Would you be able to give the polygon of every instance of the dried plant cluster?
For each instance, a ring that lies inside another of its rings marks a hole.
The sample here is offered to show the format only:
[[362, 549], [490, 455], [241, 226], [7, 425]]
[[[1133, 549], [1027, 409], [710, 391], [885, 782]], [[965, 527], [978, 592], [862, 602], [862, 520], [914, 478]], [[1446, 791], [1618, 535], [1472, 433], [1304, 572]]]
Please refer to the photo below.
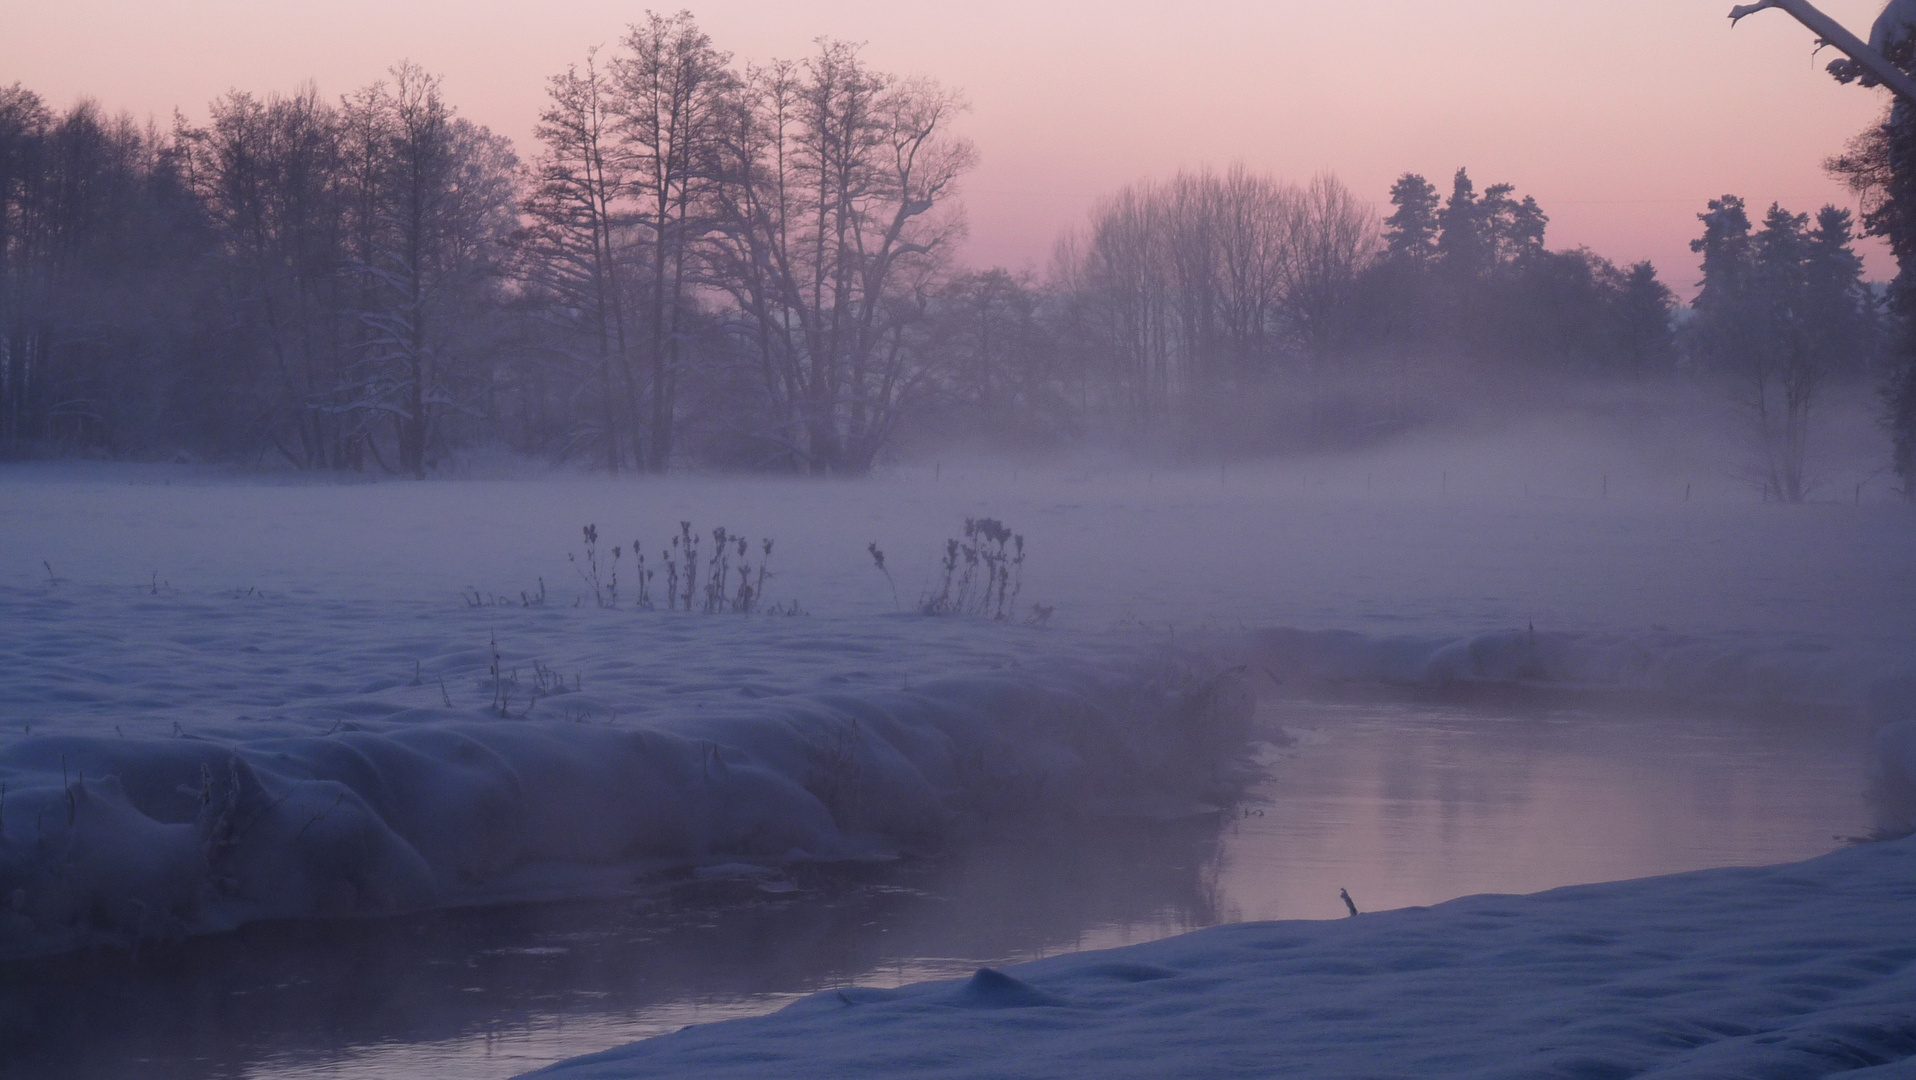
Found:
[[[961, 538], [948, 538], [939, 565], [940, 575], [936, 592], [928, 591], [918, 598], [915, 609], [926, 615], [962, 614], [986, 617], [1001, 622], [1014, 618], [1022, 588], [1026, 547], [1024, 535], [1015, 533], [999, 519], [988, 517], [967, 517]], [[875, 541], [867, 546], [876, 568], [885, 576], [897, 605], [897, 591], [883, 552]], [[1027, 622], [1040, 626], [1048, 623], [1054, 608], [1035, 603]]]
[[[765, 605], [764, 597], [775, 540], [761, 537], [756, 548], [757, 563], [750, 562], [755, 550], [747, 537], [718, 526], [706, 535], [695, 530], [690, 521], [680, 521], [679, 530], [661, 550], [655, 565], [648, 566], [640, 539], [630, 544], [633, 607], [655, 610], [661, 600], [668, 611], [798, 614], [798, 605]], [[619, 608], [619, 563], [627, 556], [625, 546], [613, 545], [608, 556], [600, 550], [596, 524], [583, 526], [583, 553], [567, 554], [586, 590], [579, 603], [589, 597], [595, 607]], [[665, 573], [662, 590], [657, 588], [659, 568]]]

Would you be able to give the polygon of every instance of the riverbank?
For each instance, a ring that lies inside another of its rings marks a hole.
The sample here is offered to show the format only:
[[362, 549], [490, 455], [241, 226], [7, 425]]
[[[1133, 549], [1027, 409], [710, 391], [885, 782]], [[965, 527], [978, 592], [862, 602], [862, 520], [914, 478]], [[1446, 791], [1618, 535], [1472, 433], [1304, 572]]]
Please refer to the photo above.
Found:
[[1176, 1077], [1723, 1077], [1908, 1076], [1916, 1064], [1916, 946], [1907, 929], [1916, 891], [1916, 838], [1855, 846], [1807, 862], [1756, 869], [1721, 869], [1513, 896], [1485, 896], [1334, 921], [1258, 923], [1219, 927], [1129, 948], [1072, 955], [896, 990], [835, 990], [813, 995], [769, 1016], [696, 1027], [530, 1074], [546, 1080], [601, 1080], [914, 1076], [927, 1078]]

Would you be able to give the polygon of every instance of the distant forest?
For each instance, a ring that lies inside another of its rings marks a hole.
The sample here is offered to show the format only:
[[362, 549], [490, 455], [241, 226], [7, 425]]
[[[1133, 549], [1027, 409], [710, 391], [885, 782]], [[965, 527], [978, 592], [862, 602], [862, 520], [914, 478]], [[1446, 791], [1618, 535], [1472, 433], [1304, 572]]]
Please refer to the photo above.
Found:
[[[1022, 447], [1089, 441], [1184, 457], [1365, 444], [1419, 422], [1421, 387], [1457, 380], [1715, 378], [1734, 391], [1763, 439], [1766, 496], [1802, 499], [1804, 434], [1816, 396], [1833, 380], [1909, 381], [1890, 367], [1891, 320], [1862, 278], [1848, 211], [1826, 207], [1812, 217], [1772, 207], [1757, 225], [1733, 195], [1699, 208], [1704, 281], [1693, 309], [1682, 309], [1648, 262], [1620, 268], [1588, 250], [1547, 248], [1545, 209], [1504, 183], [1478, 188], [1460, 168], [1447, 191], [1412, 173], [1391, 187], [1387, 216], [1328, 174], [1298, 186], [1240, 168], [1192, 171], [1114, 192], [1059, 244], [1045, 276], [959, 266], [960, 183], [977, 154], [952, 128], [964, 101], [935, 83], [871, 70], [853, 45], [826, 41], [802, 61], [737, 64], [684, 15], [647, 17], [611, 49], [551, 78], [529, 159], [445, 101], [438, 78], [409, 63], [335, 101], [309, 88], [263, 97], [235, 90], [211, 104], [204, 125], [142, 126], [85, 101], [59, 114], [25, 87], [0, 88], [0, 457], [192, 458], [424, 476], [477, 447], [636, 472], [695, 466], [854, 476], [910, 447], [954, 440]], [[1870, 145], [1861, 139], [1844, 172], [1862, 191], [1881, 190]]]

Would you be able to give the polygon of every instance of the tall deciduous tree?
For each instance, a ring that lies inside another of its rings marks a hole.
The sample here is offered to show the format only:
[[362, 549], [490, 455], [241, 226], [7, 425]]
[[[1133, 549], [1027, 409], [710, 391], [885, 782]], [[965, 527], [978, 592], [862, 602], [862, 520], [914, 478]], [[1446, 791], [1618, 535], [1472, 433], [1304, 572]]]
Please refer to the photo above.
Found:
[[633, 206], [632, 219], [646, 230], [649, 246], [644, 293], [650, 400], [649, 463], [654, 470], [665, 470], [672, 457], [690, 303], [689, 290], [698, 249], [718, 225], [713, 218], [720, 157], [718, 139], [720, 121], [737, 94], [737, 81], [729, 70], [730, 56], [716, 49], [687, 11], [668, 18], [654, 13], [630, 29], [615, 65], [614, 107], [619, 123], [621, 161]]
[[53, 125], [52, 115], [37, 95], [16, 84], [0, 88], [0, 452], [9, 457], [24, 457], [42, 433], [50, 373], [44, 320], [51, 230], [44, 217], [49, 132]]
[[1027, 275], [995, 269], [960, 273], [930, 294], [925, 325], [917, 333], [941, 394], [922, 403], [930, 426], [979, 439], [1043, 442], [1074, 434], [1077, 426], [1072, 391], [1076, 385], [1067, 366], [1050, 295]]
[[1169, 434], [1181, 414], [1205, 412], [1206, 400], [1269, 377], [1291, 352], [1292, 343], [1330, 329], [1324, 295], [1310, 292], [1349, 270], [1345, 216], [1355, 204], [1334, 180], [1324, 179], [1311, 195], [1238, 166], [1221, 175], [1208, 170], [1180, 173], [1167, 183], [1130, 185], [1094, 208], [1085, 242], [1071, 254], [1066, 272], [1109, 360], [1108, 379], [1135, 434], [1151, 439]]
[[587, 414], [595, 417], [605, 466], [618, 472], [629, 448], [633, 465], [644, 465], [646, 448], [640, 432], [640, 384], [633, 366], [628, 314], [634, 253], [630, 241], [626, 157], [617, 142], [613, 87], [590, 53], [583, 71], [573, 66], [548, 81], [548, 102], [534, 131], [544, 148], [533, 164], [524, 209], [530, 221], [522, 274], [544, 292], [543, 308], [552, 332], [542, 338], [546, 349], [562, 355], [576, 382], [599, 399]]
[[721, 183], [714, 189], [721, 232], [712, 254], [712, 283], [728, 291], [735, 306], [735, 339], [746, 344], [764, 418], [751, 426], [769, 453], [811, 473], [862, 474], [891, 437], [904, 405], [924, 379], [908, 338], [962, 223], [947, 206], [976, 152], [949, 129], [964, 105], [956, 95], [928, 81], [901, 79], [867, 68], [854, 45], [827, 41], [802, 64], [779, 63], [752, 72], [727, 116], [718, 161]]
[[1350, 307], [1357, 279], [1377, 254], [1380, 233], [1373, 210], [1331, 174], [1319, 174], [1295, 201], [1290, 236], [1290, 257], [1286, 262], [1284, 306], [1313, 369], [1327, 363], [1340, 347], [1349, 327]]
[[360, 137], [356, 229], [360, 243], [353, 267], [359, 279], [361, 339], [344, 409], [387, 414], [393, 422], [399, 470], [423, 477], [442, 413], [472, 409], [484, 381], [485, 326], [505, 247], [516, 224], [514, 178], [517, 165], [508, 142], [457, 116], [441, 96], [438, 78], [407, 62], [393, 68], [391, 84], [377, 84], [349, 102], [349, 128]]
[[22, 457], [44, 451], [117, 454], [153, 451], [165, 439], [183, 434], [176, 425], [188, 373], [197, 371], [209, 344], [190, 322], [200, 302], [198, 265], [207, 239], [198, 208], [185, 184], [179, 147], [150, 127], [142, 129], [125, 116], [110, 117], [88, 100], [55, 117], [32, 93], [17, 86], [0, 90], [0, 453]]
[[346, 372], [353, 322], [345, 274], [347, 255], [344, 230], [342, 136], [339, 114], [309, 86], [290, 96], [261, 99], [235, 91], [213, 103], [208, 125], [179, 132], [190, 155], [193, 182], [218, 238], [222, 291], [234, 317], [225, 341], [235, 406], [247, 411], [246, 423], [296, 467], [357, 468], [367, 433], [358, 418], [333, 408], [335, 392]]

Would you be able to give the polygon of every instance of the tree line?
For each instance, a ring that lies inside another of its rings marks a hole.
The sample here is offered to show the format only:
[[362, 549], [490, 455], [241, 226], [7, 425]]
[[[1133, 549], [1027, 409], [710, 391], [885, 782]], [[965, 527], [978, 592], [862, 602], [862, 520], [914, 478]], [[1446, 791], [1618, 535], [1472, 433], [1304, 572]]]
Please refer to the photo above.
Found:
[[1772, 203], [1760, 227], [1754, 230], [1743, 199], [1730, 195], [1711, 201], [1701, 217], [1705, 232], [1691, 247], [1703, 257], [1703, 285], [1694, 303], [1693, 350], [1702, 362], [1728, 374], [1756, 438], [1759, 455], [1753, 478], [1767, 499], [1800, 503], [1813, 486], [1806, 467], [1811, 414], [1818, 399], [1834, 379], [1869, 375], [1888, 340], [1878, 301], [1862, 280], [1862, 261], [1853, 248], [1853, 220], [1848, 210], [1826, 205], [1812, 219]]
[[551, 80], [533, 159], [522, 164], [508, 141], [457, 114], [435, 77], [411, 64], [334, 102], [309, 89], [261, 98], [237, 90], [213, 103], [206, 123], [143, 128], [85, 102], [58, 116], [18, 85], [0, 92], [0, 448], [10, 458], [46, 453], [276, 458], [299, 468], [368, 469], [423, 476], [458, 448], [485, 444], [654, 472], [686, 459], [834, 474], [865, 472], [921, 393], [928, 309], [951, 281], [950, 247], [961, 232], [954, 187], [976, 153], [949, 129], [963, 102], [934, 83], [873, 71], [851, 45], [826, 41], [806, 60], [738, 68], [683, 14], [640, 22], [602, 64], [596, 54]]
[[1814, 222], [1776, 210], [1757, 233], [1726, 196], [1706, 214], [1704, 289], [1689, 319], [1647, 262], [1621, 268], [1585, 249], [1549, 250], [1545, 210], [1504, 183], [1479, 190], [1460, 168], [1447, 195], [1415, 173], [1392, 185], [1386, 217], [1330, 174], [1297, 186], [1242, 168], [1191, 171], [1116, 191], [1060, 242], [1045, 275], [958, 266], [963, 220], [957, 189], [977, 153], [953, 128], [965, 102], [938, 83], [873, 70], [853, 45], [825, 40], [802, 60], [739, 64], [683, 13], [648, 17], [550, 80], [528, 156], [456, 111], [434, 75], [403, 62], [380, 81], [332, 100], [310, 87], [261, 97], [235, 90], [211, 104], [205, 122], [142, 126], [87, 101], [58, 114], [23, 87], [0, 88], [0, 455], [190, 456], [424, 476], [461, 451], [486, 446], [616, 470], [658, 471], [691, 464], [855, 476], [911, 440], [1049, 441], [1097, 438], [1165, 451], [1249, 450], [1362, 441], [1415, 422], [1417, 373], [1495, 378], [1539, 372], [1628, 379], [1705, 371], [1730, 377], [1780, 448], [1763, 482], [1775, 498], [1801, 497], [1800, 445], [1816, 386], [1863, 369], [1885, 325], [1853, 259], [1848, 218], [1827, 209]]

